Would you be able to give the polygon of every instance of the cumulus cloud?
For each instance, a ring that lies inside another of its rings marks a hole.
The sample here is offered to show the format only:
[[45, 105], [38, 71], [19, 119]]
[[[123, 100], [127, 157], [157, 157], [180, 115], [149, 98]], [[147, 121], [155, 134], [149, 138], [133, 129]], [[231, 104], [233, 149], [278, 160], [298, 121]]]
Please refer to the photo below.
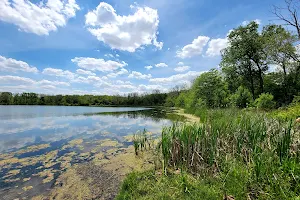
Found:
[[12, 76], [9, 75], [5, 76], [0, 76], [0, 83], [3, 84], [15, 85], [22, 84], [33, 84], [36, 82], [32, 80], [32, 79], [24, 77], [16, 76]]
[[107, 76], [110, 77], [114, 78], [120, 75], [124, 75], [129, 73], [128, 70], [124, 69], [123, 67], [120, 71], [113, 73], [108, 74]]
[[92, 71], [110, 72], [118, 69], [128, 65], [128, 64], [124, 62], [125, 61], [120, 62], [109, 60], [105, 61], [104, 59], [100, 59], [87, 57], [76, 57], [73, 59], [71, 59], [72, 62], [77, 64], [80, 68]]
[[164, 63], [159, 63], [155, 65], [156, 67], [161, 68], [168, 67], [168, 65]]
[[206, 52], [206, 55], [210, 57], [218, 56], [221, 55], [221, 50], [226, 49], [224, 48], [228, 47], [228, 40], [227, 38], [221, 39], [223, 38], [217, 38], [219, 39], [214, 39], [210, 40], [208, 44], [208, 48]]
[[62, 27], [66, 25], [68, 20], [76, 15], [76, 11], [80, 9], [75, 0], [56, 0], [40, 1], [39, 3], [35, 4], [27, 0], [0, 0], [0, 20], [5, 22], [14, 24], [22, 31], [39, 35], [49, 35], [49, 32], [56, 31], [58, 27]]
[[7, 58], [2, 56], [0, 56], [0, 71], [12, 72], [15, 73], [19, 71], [28, 72], [37, 73], [38, 71], [39, 70], [35, 67], [31, 66], [25, 62], [16, 60], [11, 58]]
[[181, 66], [185, 64], [182, 62], [178, 62], [178, 64], [176, 65]]
[[145, 69], [149, 70], [153, 68], [153, 66], [149, 65], [151, 66], [145, 66]]
[[192, 79], [193, 80], [203, 72], [190, 71], [188, 72], [183, 74], [179, 74], [173, 75], [169, 77], [161, 78], [154, 78], [150, 79], [150, 83], [151, 82], [158, 84], [167, 85], [172, 85], [177, 84], [175, 85], [182, 84], [191, 84]]
[[26, 77], [14, 76], [6, 75], [8, 76], [0, 76], [0, 85], [2, 85], [1, 88], [10, 87], [14, 90], [13, 91], [17, 90], [19, 87], [20, 91], [22, 89], [31, 89], [36, 88], [34, 89], [42, 88], [47, 89], [53, 88], [56, 86], [66, 86], [66, 87], [70, 86], [70, 83], [66, 82], [55, 81], [43, 80], [38, 81]]
[[77, 74], [84, 75], [95, 76], [96, 74], [90, 71], [85, 70], [81, 69], [78, 69], [76, 70]]
[[142, 79], [148, 79], [152, 77], [152, 75], [150, 74], [143, 74], [139, 72], [135, 71], [131, 71], [133, 72], [128, 76], [129, 78]]
[[206, 46], [210, 38], [206, 36], [198, 36], [198, 38], [194, 39], [192, 43], [185, 46], [180, 50], [175, 53], [177, 53], [177, 57], [184, 59], [185, 58], [190, 58], [199, 55], [201, 55], [205, 46]]
[[188, 66], [179, 66], [173, 69], [178, 72], [183, 72], [188, 70], [191, 68]]
[[53, 68], [45, 68], [42, 73], [46, 75], [52, 76], [63, 77], [64, 77], [68, 79], [73, 79], [77, 76], [76, 75], [68, 70], [65, 70]]
[[88, 27], [88, 31], [93, 35], [97, 37], [98, 40], [103, 42], [108, 45], [113, 49], [117, 49], [132, 52], [144, 45], [149, 45], [153, 44], [155, 46], [159, 49], [163, 48], [163, 43], [157, 41], [159, 18], [157, 10], [147, 7], [135, 7], [136, 11], [131, 15], [126, 16], [118, 15], [115, 10], [109, 3], [101, 2], [95, 10], [88, 12], [85, 16], [86, 20], [85, 23]]
[[56, 81], [42, 80], [40, 81], [35, 82], [42, 85], [46, 85], [61, 86], [70, 86], [70, 83], [66, 82]]

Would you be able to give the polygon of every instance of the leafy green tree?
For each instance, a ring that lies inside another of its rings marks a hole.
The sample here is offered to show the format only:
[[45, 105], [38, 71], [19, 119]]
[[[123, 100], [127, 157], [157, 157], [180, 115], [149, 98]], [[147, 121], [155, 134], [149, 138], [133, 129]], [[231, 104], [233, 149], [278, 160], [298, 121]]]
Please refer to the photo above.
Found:
[[284, 97], [286, 102], [291, 102], [293, 96], [290, 93], [290, 83], [287, 83], [291, 80], [288, 77], [288, 70], [292, 61], [296, 56], [296, 49], [293, 44], [297, 40], [291, 33], [286, 30], [281, 26], [277, 25], [269, 25], [264, 27], [262, 32], [262, 36], [264, 40], [264, 45], [265, 51], [267, 55], [268, 63], [278, 66], [282, 69], [283, 82], [282, 83], [284, 87], [283, 88], [284, 93], [283, 97]]
[[13, 96], [11, 92], [4, 92], [0, 93], [0, 104], [3, 105], [9, 105], [13, 103]]
[[210, 71], [202, 74], [195, 80], [193, 85], [191, 89], [194, 94], [194, 98], [197, 102], [198, 99], [202, 99], [205, 103], [207, 107], [226, 107], [228, 103], [228, 95], [229, 93], [227, 85], [223, 79], [219, 71], [218, 71], [214, 69]]
[[263, 39], [259, 33], [258, 29], [258, 25], [256, 22], [252, 22], [245, 26], [241, 26], [231, 31], [228, 37], [229, 45], [222, 53], [222, 59], [221, 66], [234, 66], [239, 74], [243, 75], [245, 79], [250, 81], [251, 89], [253, 97], [254, 96], [255, 82], [256, 77], [259, 83], [260, 93], [264, 92], [264, 83], [263, 79], [264, 73], [268, 70], [268, 66], [266, 62], [266, 55], [264, 51]]
[[186, 94], [187, 93], [184, 92], [180, 93], [180, 94], [176, 100], [175, 106], [176, 105], [177, 107], [181, 107], [184, 108], [186, 105], [186, 101], [185, 103], [186, 97], [185, 99]]

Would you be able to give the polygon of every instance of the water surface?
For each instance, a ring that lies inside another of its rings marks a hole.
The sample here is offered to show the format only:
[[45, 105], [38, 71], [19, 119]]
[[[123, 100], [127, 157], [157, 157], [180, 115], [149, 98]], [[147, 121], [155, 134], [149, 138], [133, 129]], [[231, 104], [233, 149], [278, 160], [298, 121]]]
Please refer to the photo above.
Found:
[[94, 159], [104, 158], [101, 155], [113, 152], [117, 148], [125, 148], [132, 144], [132, 140], [128, 140], [128, 136], [145, 129], [151, 133], [151, 137], [155, 137], [159, 135], [163, 126], [169, 126], [173, 121], [169, 119], [172, 115], [162, 109], [133, 108], [125, 107], [76, 107], [54, 106], [0, 106], [0, 199], [30, 198], [45, 192], [52, 187], [57, 177], [75, 163], [87, 162]]

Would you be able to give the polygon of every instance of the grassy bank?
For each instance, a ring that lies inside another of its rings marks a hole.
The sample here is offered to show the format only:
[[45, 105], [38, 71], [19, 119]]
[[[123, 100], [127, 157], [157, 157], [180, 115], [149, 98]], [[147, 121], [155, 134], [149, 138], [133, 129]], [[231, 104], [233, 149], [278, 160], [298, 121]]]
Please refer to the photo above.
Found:
[[247, 199], [300, 199], [300, 193], [300, 123], [296, 122], [298, 110], [297, 104], [286, 109], [268, 113], [254, 110], [242, 110], [234, 109], [200, 110], [193, 112], [201, 118], [201, 123], [189, 124], [177, 124], [163, 129], [161, 141], [157, 148], [160, 154], [161, 165], [156, 168], [160, 169], [155, 172], [134, 173], [128, 176], [124, 182], [118, 199], [220, 199], [224, 198]]

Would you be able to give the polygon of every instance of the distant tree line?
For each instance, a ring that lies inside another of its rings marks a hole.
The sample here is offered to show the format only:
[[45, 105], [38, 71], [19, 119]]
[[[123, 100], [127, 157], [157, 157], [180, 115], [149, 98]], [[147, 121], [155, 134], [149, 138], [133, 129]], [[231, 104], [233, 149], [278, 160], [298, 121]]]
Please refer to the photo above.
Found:
[[155, 91], [151, 94], [144, 94], [140, 95], [136, 93], [129, 94], [126, 96], [115, 96], [103, 95], [99, 96], [93, 95], [45, 95], [33, 93], [29, 93], [13, 94], [10, 92], [4, 92], [0, 93], [0, 105], [54, 105], [77, 106], [149, 106], [164, 105], [167, 94], [165, 93], [160, 93], [159, 91]]

